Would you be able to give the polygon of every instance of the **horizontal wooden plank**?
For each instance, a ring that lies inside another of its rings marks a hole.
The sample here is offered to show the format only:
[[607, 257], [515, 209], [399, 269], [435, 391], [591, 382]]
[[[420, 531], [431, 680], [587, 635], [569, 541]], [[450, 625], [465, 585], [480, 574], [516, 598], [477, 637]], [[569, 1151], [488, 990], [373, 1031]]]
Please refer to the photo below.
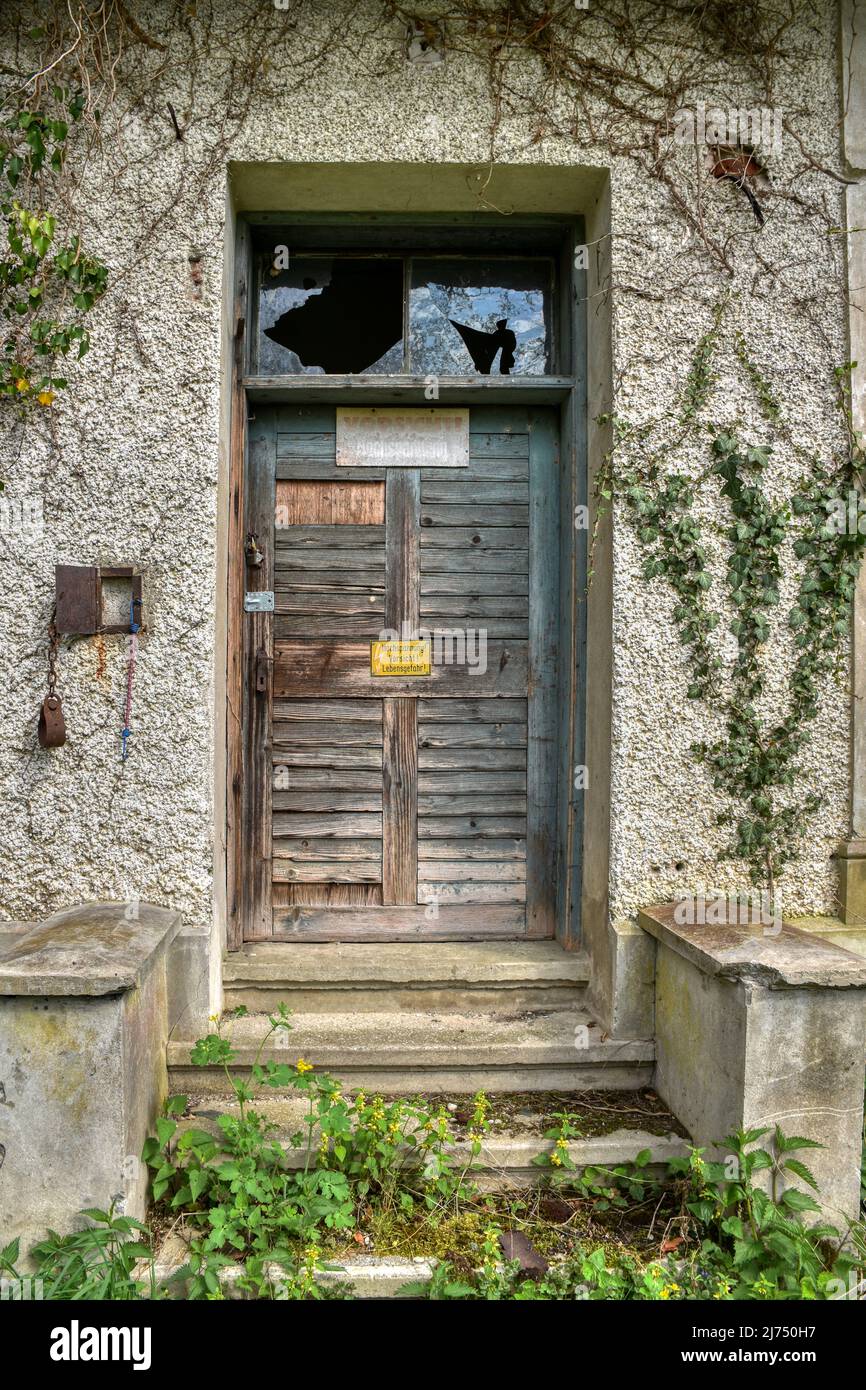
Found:
[[432, 595], [505, 596], [521, 596], [528, 594], [528, 576], [524, 574], [455, 572], [449, 573], [429, 573], [422, 567], [420, 585], [422, 598]]
[[419, 794], [485, 794], [509, 791], [526, 794], [526, 773], [521, 771], [478, 771], [461, 769], [445, 771], [419, 772]]
[[295, 525], [277, 531], [275, 538], [277, 546], [281, 549], [326, 551], [376, 547], [384, 548], [385, 528], [383, 524], [345, 524], [338, 527], [326, 525]]
[[272, 900], [274, 909], [296, 905], [343, 906], [373, 906], [382, 903], [381, 884], [290, 883], [274, 882], [272, 886]]
[[529, 552], [524, 550], [510, 550], [506, 548], [476, 549], [465, 548], [443, 549], [422, 548], [420, 552], [420, 571], [425, 574], [472, 572], [479, 574], [502, 573], [527, 575], [529, 566]]
[[382, 832], [382, 815], [359, 813], [346, 813], [324, 814], [307, 813], [299, 814], [281, 812], [273, 815], [273, 838], [322, 839], [334, 840], [371, 839], [381, 840]]
[[508, 939], [526, 935], [525, 907], [515, 903], [507, 905], [485, 905], [443, 904], [434, 917], [424, 905], [413, 907], [302, 907], [298, 905], [273, 909], [274, 937], [283, 939], [365, 941]]
[[462, 882], [466, 881], [518, 883], [525, 882], [526, 872], [525, 860], [505, 861], [496, 859], [470, 861], [445, 861], [428, 858], [425, 850], [425, 857], [418, 865], [419, 882]]
[[381, 767], [373, 769], [337, 769], [319, 766], [303, 767], [288, 767], [277, 765], [274, 769], [274, 788], [281, 791], [306, 790], [376, 791], [381, 795], [382, 776]]
[[[517, 814], [525, 816], [527, 805], [526, 794], [500, 792], [495, 794], [495, 803], [491, 802], [491, 793], [453, 795], [437, 794], [419, 794], [418, 807], [419, 815], [475, 815], [490, 812], [493, 803], [498, 814]], [[278, 796], [283, 795], [274, 793], [274, 805], [276, 809]], [[354, 806], [345, 809], [367, 809], [366, 807]]]
[[[527, 700], [515, 699], [460, 700], [436, 699], [422, 701], [419, 707], [419, 721], [426, 723], [461, 723], [472, 721], [499, 723], [511, 722], [518, 723], [527, 721]], [[346, 717], [358, 718], [356, 714], [347, 713]]]
[[[504, 838], [521, 839], [526, 833], [525, 818], [517, 816], [500, 816], [492, 814], [484, 816], [419, 816], [418, 823], [419, 844], [429, 839], [455, 839]], [[419, 857], [426, 856], [419, 848]]]
[[381, 862], [381, 842], [374, 839], [336, 839], [304, 836], [300, 837], [274, 837], [273, 852], [275, 857], [303, 862], [332, 861], [350, 862], [357, 860]]
[[[276, 435], [276, 456], [280, 459], [314, 458], [327, 460], [336, 458], [336, 435], [334, 429], [310, 431], [296, 430], [283, 430], [278, 428]], [[529, 434], [509, 431], [475, 431], [470, 426], [469, 443], [469, 458], [529, 459]]]
[[384, 614], [384, 598], [382, 594], [365, 594], [354, 591], [329, 591], [316, 596], [315, 602], [311, 602], [308, 593], [276, 589], [275, 594], [275, 613], [280, 614], [293, 614], [306, 613], [312, 616], [351, 616]]
[[275, 541], [275, 582], [278, 587], [286, 583], [285, 576], [295, 572], [302, 574], [321, 572], [360, 572], [375, 575], [384, 567], [385, 550], [383, 545], [363, 547], [351, 547], [344, 550], [329, 546], [311, 547], [295, 547], [290, 542], [291, 531], [286, 531]]
[[306, 862], [281, 857], [275, 853], [280, 841], [274, 841], [275, 852], [272, 861], [272, 874], [275, 881], [306, 883], [382, 883], [381, 854], [373, 861], [356, 860], [349, 862], [330, 861]]
[[[476, 615], [468, 618], [461, 626], [473, 631], [486, 634], [486, 639], [522, 641], [528, 640], [529, 618], [488, 616]], [[429, 629], [434, 640], [439, 633], [444, 634], [443, 640], [447, 640], [447, 634], [454, 631], [458, 620], [454, 617], [426, 617], [422, 616], [422, 625], [425, 630]], [[497, 600], [491, 597], [488, 602], [495, 608]]]
[[272, 730], [274, 747], [287, 748], [308, 747], [321, 745], [328, 746], [351, 744], [355, 747], [372, 747], [381, 749], [383, 739], [381, 723], [354, 719], [341, 721], [330, 719], [319, 720], [307, 718], [303, 720], [274, 720]]
[[276, 435], [276, 458], [281, 459], [296, 459], [300, 458], [334, 460], [336, 456], [336, 437], [334, 429], [313, 432], [295, 431], [282, 431], [278, 429]]
[[423, 503], [421, 509], [420, 522], [422, 528], [440, 526], [473, 527], [524, 527], [528, 525], [528, 505], [483, 504], [431, 504]]
[[354, 482], [350, 480], [328, 481], [292, 480], [276, 481], [275, 512], [275, 525], [280, 528], [298, 525], [317, 525], [338, 527], [345, 524], [358, 525], [370, 524], [383, 525], [385, 518], [385, 484], [381, 481]]
[[431, 478], [422, 480], [421, 496], [422, 510], [429, 504], [443, 503], [464, 505], [470, 503], [475, 506], [497, 504], [528, 505], [529, 497], [528, 482], [487, 481], [468, 476], [459, 480]]
[[379, 699], [389, 695], [421, 696], [435, 693], [456, 698], [469, 695], [488, 698], [495, 695], [516, 696], [525, 694], [527, 647], [525, 642], [489, 640], [487, 644], [487, 668], [484, 672], [463, 664], [433, 664], [430, 676], [414, 677], [374, 677], [370, 672], [370, 644], [343, 642], [332, 643], [284, 641], [275, 643], [274, 678], [274, 698], [362, 696]]
[[427, 526], [421, 525], [419, 532], [419, 539], [422, 552], [422, 563], [431, 563], [435, 557], [427, 556], [425, 552], [440, 549], [458, 549], [479, 553], [492, 552], [497, 553], [504, 549], [528, 552], [529, 540], [528, 527], [493, 527], [489, 529], [485, 526]]
[[526, 771], [526, 747], [512, 748], [487, 748], [443, 747], [431, 748], [422, 746], [419, 750], [419, 771], [427, 772], [450, 770], [466, 771], [473, 770], [508, 771]]
[[469, 445], [470, 449], [470, 461], [474, 458], [485, 458], [492, 457], [505, 459], [518, 457], [529, 459], [529, 437], [526, 433], [511, 432], [473, 431], [470, 425]]
[[315, 595], [331, 593], [353, 593], [366, 599], [371, 596], [378, 601], [382, 600], [384, 593], [384, 571], [312, 571], [305, 573], [296, 569], [287, 569], [279, 576], [275, 576], [275, 582], [282, 592], [299, 596], [311, 595], [310, 608], [315, 611]]
[[418, 902], [459, 903], [473, 904], [490, 903], [526, 903], [526, 887], [525, 883], [479, 882], [458, 883], [437, 881], [423, 881], [419, 879], [418, 888]]
[[[273, 635], [275, 641], [286, 641], [298, 639], [358, 639], [377, 640], [383, 628], [384, 614], [369, 611], [361, 614], [347, 614], [342, 616], [335, 614], [320, 615], [315, 613], [304, 615], [297, 613], [277, 613], [273, 621]], [[526, 637], [525, 629], [515, 626], [526, 620], [516, 619], [503, 619], [494, 624], [488, 623], [487, 627], [488, 635], [494, 635], [493, 626], [497, 627], [495, 636], [522, 639]]]
[[[465, 839], [431, 839], [426, 843], [423, 858], [428, 861], [447, 860], [454, 861], [454, 868], [459, 870], [461, 863], [473, 861], [490, 861], [524, 865], [526, 856], [526, 842], [524, 838]], [[433, 876], [448, 878], [452, 870], [450, 865], [447, 873], [443, 866]], [[468, 871], [464, 874], [457, 873], [457, 877], [473, 877]], [[517, 878], [525, 876], [522, 867]]]
[[525, 723], [496, 723], [468, 722], [464, 724], [444, 724], [425, 720], [419, 723], [419, 748], [525, 748], [527, 743], [527, 732]]
[[[310, 719], [335, 720], [361, 720], [382, 725], [382, 708], [369, 700], [334, 700], [316, 699], [314, 700], [276, 700], [273, 706], [273, 717], [277, 720], [297, 720], [304, 721]], [[523, 702], [490, 702], [490, 708], [497, 708], [499, 704], [519, 704]], [[510, 718], [510, 715], [501, 715], [500, 718]], [[433, 714], [425, 717], [433, 719]]]
[[[341, 812], [367, 812], [382, 814], [382, 794], [380, 786], [377, 790], [365, 791], [336, 791], [326, 788], [308, 791], [292, 790], [275, 790], [272, 794], [272, 807], [273, 811], [296, 812], [318, 812], [322, 814]], [[489, 808], [489, 799], [485, 806], [467, 805], [461, 809], [471, 812]], [[504, 805], [502, 800], [497, 800], [497, 808], [503, 812], [519, 808]], [[430, 810], [442, 809], [430, 806]], [[449, 799], [439, 798], [445, 802]]]
[[527, 480], [529, 475], [529, 463], [528, 456], [509, 458], [482, 457], [470, 454], [469, 466], [464, 469], [421, 469], [422, 488], [427, 479], [434, 478], [441, 480], [454, 480], [458, 481], [469, 478], [506, 482]]
[[[528, 617], [529, 603], [528, 595], [444, 595], [424, 595], [421, 604], [421, 614], [432, 619], [442, 618], [505, 617]], [[339, 596], [341, 602], [348, 602], [346, 598]]]
[[342, 747], [334, 745], [323, 745], [312, 748], [301, 748], [283, 747], [275, 743], [273, 757], [273, 763], [290, 768], [313, 766], [317, 768], [344, 769], [381, 769], [381, 748], [373, 747]]

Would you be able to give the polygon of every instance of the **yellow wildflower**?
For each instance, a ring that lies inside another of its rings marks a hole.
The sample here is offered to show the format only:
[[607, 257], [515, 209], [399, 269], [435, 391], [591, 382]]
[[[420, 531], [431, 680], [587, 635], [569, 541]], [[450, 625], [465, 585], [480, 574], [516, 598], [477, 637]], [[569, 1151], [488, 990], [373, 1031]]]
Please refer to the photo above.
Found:
[[313, 1064], [302, 1058], [299, 1058], [296, 1065], [296, 1069], [299, 1074], [303, 1074], [314, 1070]]
[[15, 386], [19, 393], [24, 393], [29, 390], [29, 383], [27, 379], [22, 377], [17, 379], [15, 382]]
[[37, 398], [38, 403], [44, 407], [49, 407], [55, 398], [55, 394], [52, 390], [44, 389], [38, 393]]

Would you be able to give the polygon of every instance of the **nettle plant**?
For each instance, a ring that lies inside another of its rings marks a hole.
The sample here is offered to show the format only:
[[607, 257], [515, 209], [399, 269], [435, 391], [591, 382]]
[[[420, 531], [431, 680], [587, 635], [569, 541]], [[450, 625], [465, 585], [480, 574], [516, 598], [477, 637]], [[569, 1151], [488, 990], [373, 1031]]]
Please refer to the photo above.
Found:
[[[262, 1057], [272, 1038], [288, 1043], [290, 1011], [282, 1004], [272, 1016], [247, 1075], [235, 1074], [236, 1052], [222, 1022], [191, 1050], [194, 1066], [220, 1065], [237, 1110], [219, 1115], [216, 1132], [178, 1123], [187, 1108], [186, 1096], [170, 1097], [141, 1156], [151, 1169], [153, 1198], [167, 1212], [182, 1217], [190, 1238], [190, 1260], [179, 1277], [192, 1280], [190, 1297], [218, 1296], [219, 1268], [244, 1259], [250, 1287], [263, 1289], [273, 1265], [281, 1267], [289, 1280], [280, 1279], [285, 1297], [316, 1296], [311, 1275], [326, 1239], [355, 1230], [363, 1213], [372, 1208], [407, 1218], [417, 1214], [435, 1223], [470, 1189], [467, 1180], [487, 1127], [488, 1102], [481, 1092], [474, 1099], [467, 1153], [457, 1156], [447, 1111], [407, 1099], [388, 1100], [361, 1092], [346, 1097], [339, 1082], [300, 1057], [295, 1064]], [[303, 1118], [286, 1142], [260, 1107], [263, 1098], [293, 1094], [305, 1102]], [[240, 1006], [232, 1017], [243, 1017], [247, 1011]], [[291, 1150], [302, 1151], [292, 1162]]]
[[[707, 419], [728, 296], [716, 308], [711, 328], [698, 343], [682, 397], [679, 432], [660, 445], [653, 446], [654, 423], [637, 425], [611, 416], [614, 443], [596, 487], [602, 500], [621, 499], [645, 552], [644, 579], [665, 581], [675, 597], [673, 616], [690, 668], [687, 695], [721, 716], [723, 732], [718, 738], [694, 742], [691, 751], [729, 801], [716, 819], [732, 833], [719, 858], [744, 861], [752, 883], [765, 886], [773, 897], [780, 872], [796, 857], [809, 820], [823, 799], [800, 784], [801, 759], [826, 681], [839, 674], [866, 537], [858, 520], [864, 462], [863, 442], [852, 427], [847, 387], [850, 364], [836, 369], [836, 383], [847, 429], [847, 447], [830, 460], [808, 456], [800, 483], [788, 498], [774, 497], [766, 479], [777, 436], [802, 453], [786, 427], [774, 393], [750, 357], [743, 335], [735, 331], [730, 343], [758, 401], [766, 432], [762, 443], [746, 444], [739, 423]], [[715, 632], [723, 616], [712, 602], [714, 581], [708, 551], [719, 540], [701, 505], [707, 488], [715, 490], [727, 506], [724, 600], [737, 650], [731, 666], [723, 662]], [[783, 641], [793, 643], [783, 707], [767, 712], [769, 654]], [[707, 438], [708, 454], [706, 468], [696, 478], [669, 466], [672, 457], [697, 434]], [[787, 639], [772, 619], [780, 604], [783, 571], [798, 563], [798, 588], [786, 616]]]
[[58, 233], [58, 214], [45, 210], [50, 197], [58, 195], [71, 128], [81, 121], [84, 110], [84, 95], [55, 86], [39, 105], [7, 100], [0, 128], [0, 213], [4, 243], [0, 251], [0, 397], [50, 408], [57, 391], [66, 387], [67, 377], [58, 373], [58, 362], [74, 351], [78, 360], [88, 351], [90, 341], [84, 318], [105, 291], [108, 271], [103, 263], [83, 250], [79, 236]]

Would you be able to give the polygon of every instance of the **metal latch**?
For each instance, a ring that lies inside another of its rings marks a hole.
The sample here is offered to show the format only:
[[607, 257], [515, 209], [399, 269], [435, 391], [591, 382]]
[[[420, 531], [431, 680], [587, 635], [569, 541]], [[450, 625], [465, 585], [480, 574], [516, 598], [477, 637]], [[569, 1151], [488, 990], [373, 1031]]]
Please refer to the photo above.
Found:
[[274, 591], [246, 591], [244, 597], [244, 612], [257, 613], [273, 612], [275, 607]]

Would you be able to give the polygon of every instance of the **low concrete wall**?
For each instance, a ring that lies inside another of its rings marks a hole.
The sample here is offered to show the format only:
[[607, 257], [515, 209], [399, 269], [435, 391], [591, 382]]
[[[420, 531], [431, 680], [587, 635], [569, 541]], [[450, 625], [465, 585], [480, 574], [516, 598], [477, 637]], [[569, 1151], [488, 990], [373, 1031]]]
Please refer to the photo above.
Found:
[[866, 1042], [866, 960], [792, 926], [677, 925], [672, 903], [640, 912], [639, 923], [656, 941], [655, 1010], [657, 1092], [699, 1144], [719, 1155], [718, 1143], [735, 1130], [779, 1126], [784, 1133], [817, 1140], [824, 1146], [803, 1156], [816, 1177], [825, 1214], [837, 1225], [858, 1214]]
[[0, 937], [0, 1246], [18, 1236], [23, 1253], [50, 1228], [63, 1232], [81, 1224], [77, 1214], [84, 1207], [105, 1208], [113, 1199], [127, 1215], [144, 1218], [148, 1173], [140, 1161], [141, 1147], [167, 1091], [166, 1053], [167, 1017], [166, 948], [181, 924], [177, 913], [140, 904], [132, 918], [127, 904], [104, 903], [69, 909], [27, 929]]

